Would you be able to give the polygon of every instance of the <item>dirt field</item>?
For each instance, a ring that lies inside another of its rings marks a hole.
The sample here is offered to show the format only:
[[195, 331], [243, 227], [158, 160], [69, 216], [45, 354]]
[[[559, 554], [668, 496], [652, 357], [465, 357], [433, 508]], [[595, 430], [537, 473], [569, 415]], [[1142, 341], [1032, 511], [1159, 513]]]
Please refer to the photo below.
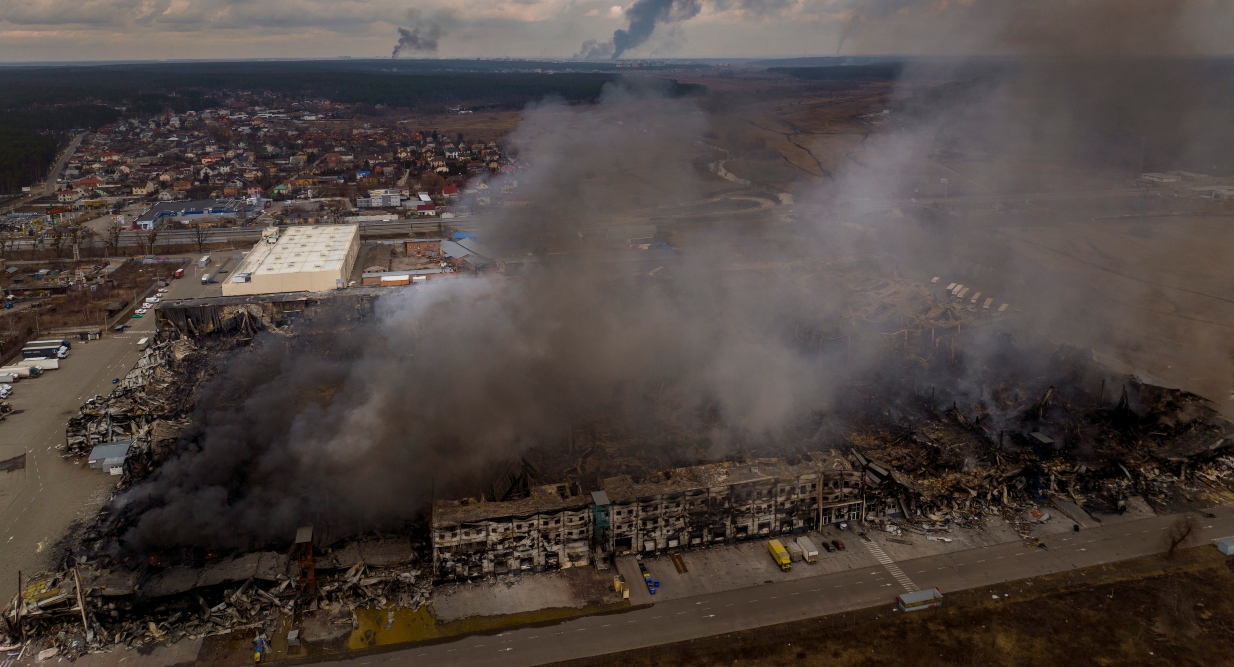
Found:
[[889, 607], [781, 625], [671, 645], [558, 664], [562, 667], [717, 665], [812, 665], [845, 666], [902, 665], [975, 666], [998, 665], [1234, 665], [1229, 648], [1234, 629], [1234, 560], [1223, 557], [1210, 545], [1190, 549], [1172, 561], [1152, 557], [948, 595], [942, 609], [905, 615]]

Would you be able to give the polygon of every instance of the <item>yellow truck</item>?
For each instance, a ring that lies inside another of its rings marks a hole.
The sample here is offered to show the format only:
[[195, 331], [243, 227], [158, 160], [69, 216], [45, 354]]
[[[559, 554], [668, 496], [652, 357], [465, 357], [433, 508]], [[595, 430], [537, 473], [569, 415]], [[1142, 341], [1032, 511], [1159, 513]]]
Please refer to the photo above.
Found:
[[782, 571], [789, 571], [791, 568], [791, 559], [787, 550], [780, 541], [776, 539], [768, 540], [767, 546], [770, 554]]

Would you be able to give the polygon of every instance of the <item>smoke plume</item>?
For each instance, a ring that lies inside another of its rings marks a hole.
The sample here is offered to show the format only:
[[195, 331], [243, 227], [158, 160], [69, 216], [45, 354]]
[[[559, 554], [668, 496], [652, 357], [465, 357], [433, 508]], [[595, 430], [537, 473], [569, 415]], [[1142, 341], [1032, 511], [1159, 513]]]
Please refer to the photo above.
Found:
[[437, 51], [439, 44], [438, 40], [446, 34], [444, 29], [438, 23], [430, 23], [425, 27], [416, 27], [411, 30], [399, 27], [398, 31], [400, 38], [392, 52], [392, 58], [397, 58], [402, 53], [408, 51], [420, 53], [432, 53]]
[[590, 39], [583, 42], [578, 53], [574, 54], [573, 58], [587, 60], [600, 60], [612, 58], [614, 53], [614, 44], [611, 42], [600, 42], [594, 39]]
[[[550, 104], [529, 111], [511, 144], [529, 168], [517, 175], [521, 195], [534, 204], [497, 221], [507, 233], [490, 241], [517, 257], [521, 248], [556, 247], [560, 259], [515, 277], [453, 277], [382, 296], [373, 320], [362, 325], [319, 319], [291, 340], [264, 333], [201, 393], [194, 420], [199, 429], [185, 436], [184, 452], [118, 501], [136, 520], [123, 539], [132, 548], [193, 544], [240, 548], [283, 536], [307, 520], [346, 528], [398, 526], [423, 510], [430, 496], [470, 492], [494, 463], [515, 458], [532, 447], [562, 443], [573, 426], [608, 417], [629, 428], [662, 432], [654, 455], [681, 461], [706, 456], [724, 456], [742, 441], [788, 439], [804, 418], [826, 405], [845, 365], [826, 354], [801, 350], [783, 331], [799, 312], [822, 318], [837, 307], [832, 287], [807, 275], [738, 276], [727, 269], [737, 260], [729, 233], [699, 234], [688, 253], [651, 255], [628, 250], [591, 256], [578, 237], [601, 239], [642, 219], [638, 212], [703, 199], [690, 157], [705, 128], [705, 115], [689, 100], [665, 99], [653, 91], [613, 87], [596, 108], [580, 110]], [[704, 434], [692, 443], [672, 433]]]
[[[134, 518], [123, 538], [131, 548], [197, 545], [244, 547], [284, 538], [304, 521], [356, 530], [398, 526], [421, 513], [430, 498], [471, 492], [495, 464], [568, 439], [574, 426], [608, 419], [645, 436], [648, 450], [668, 461], [713, 460], [756, 442], [782, 451], [812, 441], [841, 399], [895, 424], [899, 408], [880, 393], [924, 360], [882, 365], [883, 331], [874, 332], [872, 349], [863, 348], [861, 326], [843, 315], [853, 302], [817, 263], [862, 262], [925, 281], [940, 275], [978, 286], [1025, 313], [1003, 334], [1079, 342], [1133, 369], [1175, 363], [1229, 380], [1229, 332], [1234, 325], [1226, 274], [1199, 277], [1212, 287], [1194, 289], [1144, 267], [1181, 239], [1134, 249], [1139, 263], [1080, 253], [1105, 241], [1090, 228], [1127, 240], [1125, 218], [1100, 228], [1105, 213], [1141, 215], [1147, 196], [1122, 209], [1097, 196], [1146, 168], [1183, 168], [1206, 163], [1230, 170], [1233, 141], [1224, 118], [1234, 100], [1228, 81], [1214, 89], [1203, 87], [1230, 72], [1179, 61], [1091, 58], [1177, 49], [1189, 41], [1192, 11], [1100, 14], [1063, 8], [1029, 24], [1008, 5], [977, 2], [966, 16], [991, 19], [978, 50], [1051, 56], [1026, 61], [911, 63], [887, 96], [868, 103], [896, 121], [880, 131], [860, 130], [838, 155], [833, 182], [799, 187], [798, 237], [736, 219], [693, 229], [680, 251], [604, 252], [587, 243], [658, 218], [670, 219], [676, 206], [713, 195], [690, 160], [708, 139], [708, 118], [693, 102], [615, 86], [591, 109], [548, 104], [531, 109], [510, 143], [527, 167], [516, 175], [527, 207], [505, 209], [489, 242], [505, 256], [551, 258], [518, 274], [447, 278], [384, 295], [366, 323], [320, 316], [291, 339], [263, 332], [202, 393], [179, 455], [116, 502], [120, 513]], [[994, 371], [1011, 364], [1005, 335], [976, 341], [960, 353], [969, 363], [944, 369], [950, 398], [981, 403], [995, 392]], [[627, 12], [629, 27], [614, 34], [614, 56], [645, 42], [659, 23], [695, 16], [697, 1], [639, 0]], [[1075, 215], [1031, 194], [1055, 186], [1085, 203]], [[1099, 32], [1107, 19], [1119, 22], [1127, 38], [1102, 37], [1095, 51], [1077, 21]], [[859, 34], [876, 29], [880, 13], [866, 6]], [[1232, 241], [1229, 231], [1217, 230], [1203, 242], [1221, 248]], [[819, 345], [802, 346], [796, 334], [814, 327]], [[1017, 361], [1016, 373], [1037, 378], [1045, 371]], [[824, 341], [852, 339], [852, 344], [830, 348]], [[662, 228], [653, 237], [674, 244]], [[902, 316], [905, 332], [917, 315]]]

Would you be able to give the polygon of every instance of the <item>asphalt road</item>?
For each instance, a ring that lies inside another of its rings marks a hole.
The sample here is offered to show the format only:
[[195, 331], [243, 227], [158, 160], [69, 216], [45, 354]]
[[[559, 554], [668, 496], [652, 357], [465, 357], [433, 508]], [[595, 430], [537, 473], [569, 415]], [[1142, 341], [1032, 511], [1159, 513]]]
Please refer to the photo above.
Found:
[[[70, 356], [61, 362], [59, 370], [47, 371], [41, 378], [18, 381], [9, 400], [15, 411], [0, 426], [0, 462], [26, 453], [26, 469], [0, 473], [0, 592], [16, 585], [17, 570], [28, 573], [50, 567], [51, 547], [67, 533], [74, 521], [91, 519], [114, 490], [117, 478], [89, 468], [85, 460], [65, 460], [55, 446], [64, 443], [66, 422], [85, 400], [97, 394], [107, 395], [113, 388], [111, 379], [127, 374], [140, 356], [136, 341], [153, 333], [154, 319], [150, 316], [129, 320], [131, 328], [124, 333], [85, 343], [74, 341]], [[191, 298], [210, 288], [189, 280], [172, 281], [170, 297]]]
[[43, 196], [55, 194], [57, 182], [67, 163], [74, 153], [76, 149], [87, 135], [87, 133], [81, 133], [76, 135], [69, 145], [56, 162], [43, 185]]
[[82, 133], [75, 136], [68, 146], [61, 154], [49, 173], [47, 178], [43, 183], [33, 186], [30, 193], [6, 205], [4, 210], [14, 210], [38, 198], [51, 195], [55, 193], [58, 180], [67, 163], [87, 133]]
[[[452, 642], [362, 657], [348, 664], [469, 666], [490, 665], [522, 667], [641, 648], [882, 605], [892, 613], [894, 597], [910, 586], [948, 591], [995, 585], [998, 595], [1016, 597], [1018, 589], [996, 586], [1003, 582], [1142, 556], [1162, 551], [1163, 533], [1176, 517], [1166, 516], [1099, 527], [1046, 539], [1047, 548], [1030, 548], [1019, 542], [796, 580], [659, 603], [620, 614], [586, 617], [552, 626], [509, 631], [495, 635], [466, 637]], [[1234, 533], [1234, 508], [1214, 508], [1217, 519], [1201, 519], [1201, 542]], [[849, 543], [850, 550], [867, 548], [856, 538]], [[690, 572], [699, 576], [708, 576], [707, 572]]]

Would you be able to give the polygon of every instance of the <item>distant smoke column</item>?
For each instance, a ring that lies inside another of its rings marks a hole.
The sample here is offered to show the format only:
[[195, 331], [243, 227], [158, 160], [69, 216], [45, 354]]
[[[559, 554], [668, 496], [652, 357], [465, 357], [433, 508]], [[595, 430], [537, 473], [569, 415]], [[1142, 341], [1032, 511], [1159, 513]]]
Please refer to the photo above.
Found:
[[629, 20], [628, 28], [614, 31], [613, 40], [614, 49], [612, 58], [617, 59], [627, 50], [641, 45], [649, 39], [659, 22], [677, 22], [687, 20], [697, 15], [701, 9], [700, 0], [638, 0], [624, 12]]
[[392, 53], [392, 58], [397, 58], [404, 49], [417, 52], [436, 52], [438, 48], [438, 40], [446, 33], [438, 24], [431, 24], [422, 31], [420, 27], [415, 28], [410, 31], [404, 28], [398, 28], [400, 38]]

